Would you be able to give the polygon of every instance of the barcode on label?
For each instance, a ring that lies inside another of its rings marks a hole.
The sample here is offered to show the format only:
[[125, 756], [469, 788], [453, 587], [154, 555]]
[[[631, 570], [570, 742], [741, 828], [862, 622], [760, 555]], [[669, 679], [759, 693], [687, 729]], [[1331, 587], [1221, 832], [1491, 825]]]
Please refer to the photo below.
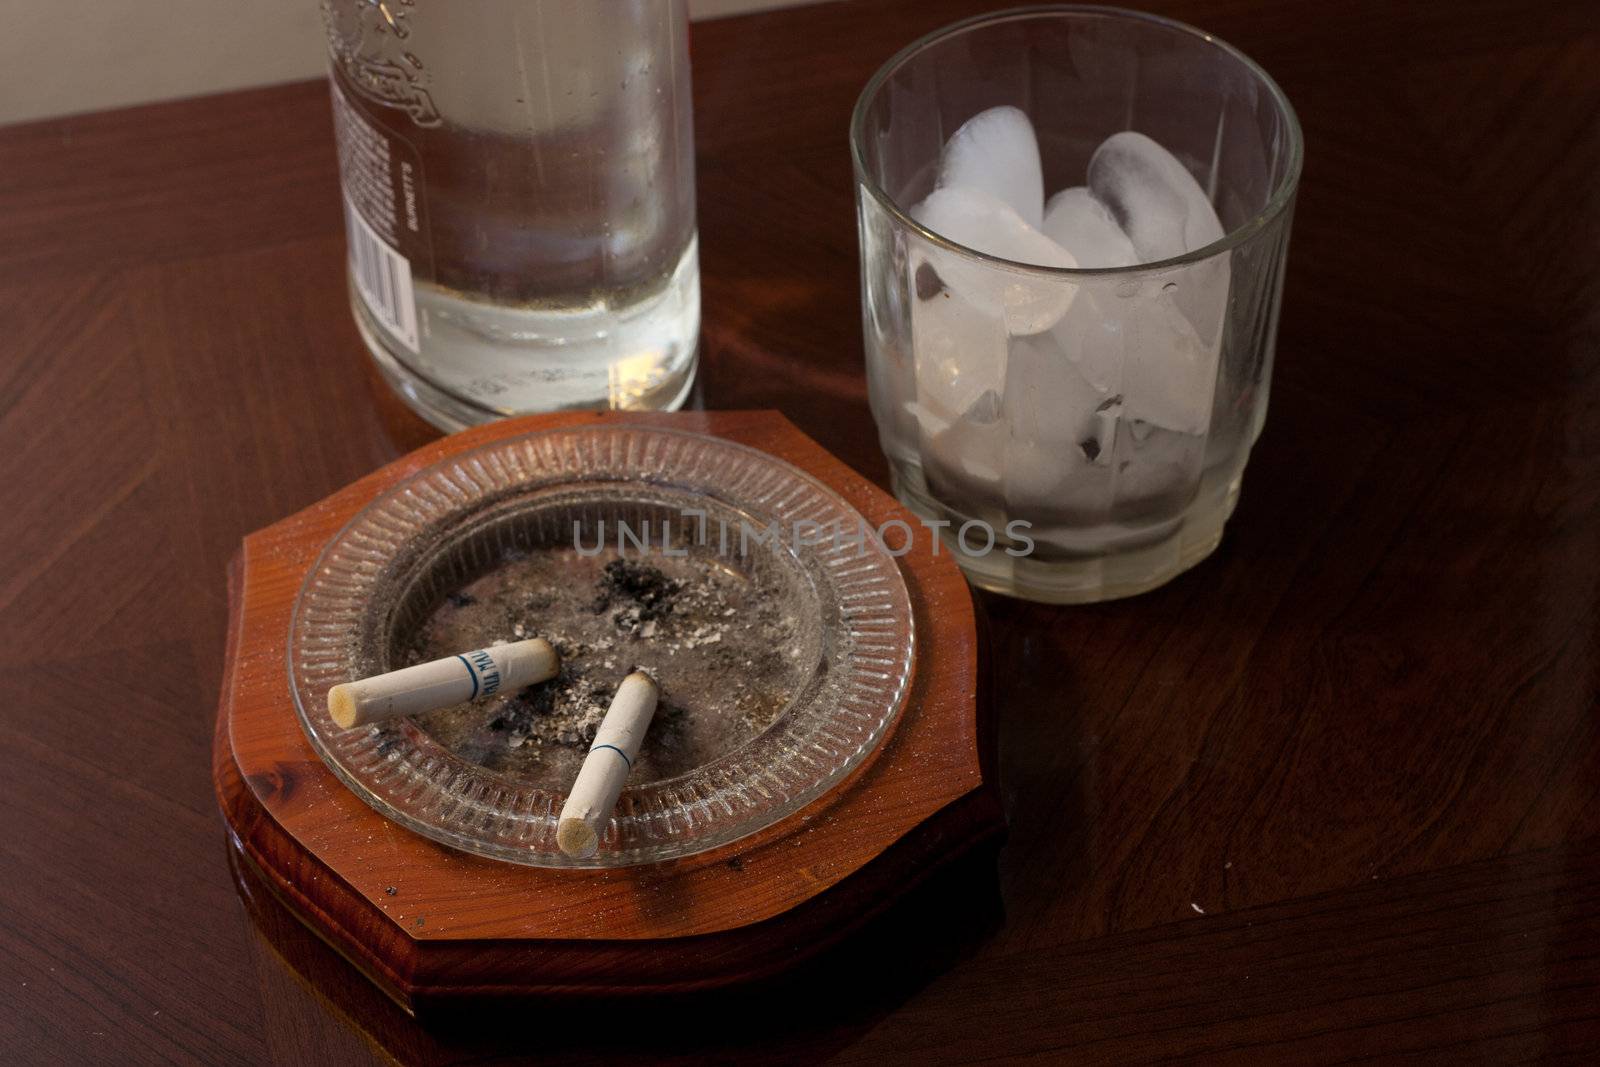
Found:
[[416, 315], [409, 261], [383, 240], [365, 221], [346, 196], [344, 204], [351, 267], [356, 286], [369, 312], [391, 333], [415, 353], [419, 351]]

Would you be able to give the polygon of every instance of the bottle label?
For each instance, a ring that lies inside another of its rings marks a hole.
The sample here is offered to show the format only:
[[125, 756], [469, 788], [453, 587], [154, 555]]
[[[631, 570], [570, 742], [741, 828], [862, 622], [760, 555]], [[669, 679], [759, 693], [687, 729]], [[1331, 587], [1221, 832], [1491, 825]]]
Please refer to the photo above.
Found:
[[394, 338], [415, 354], [420, 350], [417, 313], [413, 287], [412, 260], [400, 251], [407, 246], [425, 245], [427, 237], [422, 217], [421, 176], [417, 154], [410, 145], [370, 121], [334, 77], [330, 80], [351, 274], [355, 288], [368, 313]]

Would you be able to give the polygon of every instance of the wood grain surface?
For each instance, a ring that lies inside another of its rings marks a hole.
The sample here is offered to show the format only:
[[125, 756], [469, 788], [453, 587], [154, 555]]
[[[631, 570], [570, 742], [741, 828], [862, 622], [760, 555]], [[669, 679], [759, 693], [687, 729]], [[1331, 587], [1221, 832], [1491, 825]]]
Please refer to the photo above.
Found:
[[[1046, 608], [987, 597], [1009, 839], [989, 880], [974, 874], [883, 920], [851, 954], [768, 997], [665, 1008], [628, 1026], [593, 1018], [571, 1038], [552, 1013], [421, 1030], [249, 890], [242, 908], [211, 789], [209, 752], [226, 626], [225, 566], [244, 534], [284, 518], [430, 438], [372, 379], [348, 311], [328, 102], [320, 84], [292, 86], [0, 129], [0, 1059], [8, 1063], [616, 1061], [981, 1062], [1181, 1058], [1321, 1062], [1388, 1053], [1437, 1062], [1593, 1058], [1600, 1029], [1600, 342], [1600, 25], [1591, 0], [1163, 2], [1152, 5], [1236, 43], [1281, 81], [1304, 121], [1307, 156], [1290, 257], [1271, 410], [1221, 549], [1163, 590], [1100, 608]], [[777, 409], [868, 479], [886, 473], [865, 401], [847, 123], [854, 96], [878, 64], [919, 33], [994, 4], [965, 0], [858, 0], [696, 25], [694, 47], [706, 327], [698, 406]]]

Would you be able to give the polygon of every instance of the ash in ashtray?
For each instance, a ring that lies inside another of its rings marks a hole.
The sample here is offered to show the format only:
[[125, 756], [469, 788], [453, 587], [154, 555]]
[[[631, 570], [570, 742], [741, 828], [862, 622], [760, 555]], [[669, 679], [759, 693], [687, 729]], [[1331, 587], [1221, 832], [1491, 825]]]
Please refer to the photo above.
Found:
[[463, 759], [555, 789], [569, 786], [621, 680], [635, 667], [649, 671], [661, 686], [662, 699], [630, 781], [636, 784], [682, 775], [741, 745], [773, 722], [815, 668], [819, 654], [815, 638], [776, 597], [722, 560], [706, 556], [661, 556], [645, 560], [583, 555], [567, 547], [524, 553], [511, 551], [493, 571], [445, 597], [404, 650], [403, 664], [416, 663], [499, 642], [538, 636], [551, 641], [562, 655], [562, 668], [555, 679], [480, 703], [435, 711], [417, 719], [420, 727]]
[[[658, 568], [618, 558], [606, 564], [600, 592], [594, 603], [594, 610], [598, 613], [609, 611], [618, 604], [622, 605], [612, 616], [613, 623], [630, 634], [652, 637], [656, 628], [653, 624], [672, 610], [673, 601], [684, 586], [683, 581], [667, 578]], [[640, 634], [648, 626], [650, 632]]]

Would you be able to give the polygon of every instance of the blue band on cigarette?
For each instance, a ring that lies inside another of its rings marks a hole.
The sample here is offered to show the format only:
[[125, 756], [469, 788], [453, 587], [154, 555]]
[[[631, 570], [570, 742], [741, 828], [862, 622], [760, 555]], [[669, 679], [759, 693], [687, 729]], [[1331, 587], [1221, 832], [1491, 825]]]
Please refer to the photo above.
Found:
[[600, 749], [609, 749], [617, 753], [624, 761], [627, 766], [631, 770], [632, 765], [631, 761], [623, 751], [615, 745], [607, 744], [598, 744], [591, 747], [591, 753]]
[[458, 654], [457, 657], [466, 667], [472, 682], [472, 692], [468, 699], [470, 701], [476, 699], [479, 689], [479, 683], [478, 672], [466, 658], [464, 655]]

